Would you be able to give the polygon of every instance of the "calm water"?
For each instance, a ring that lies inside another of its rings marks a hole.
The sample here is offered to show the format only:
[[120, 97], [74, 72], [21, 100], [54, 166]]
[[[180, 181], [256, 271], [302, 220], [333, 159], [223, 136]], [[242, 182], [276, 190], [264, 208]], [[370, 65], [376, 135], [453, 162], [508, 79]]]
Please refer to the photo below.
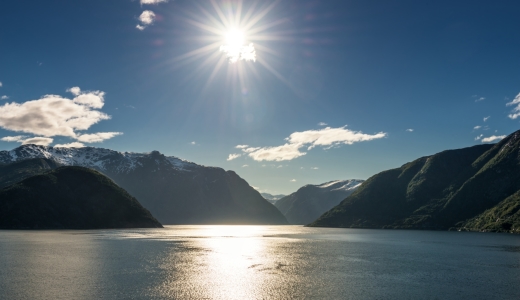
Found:
[[164, 229], [85, 231], [0, 231], [0, 299], [276, 299], [520, 299], [520, 236], [504, 234], [343, 229], [304, 228], [297, 226], [170, 226]]

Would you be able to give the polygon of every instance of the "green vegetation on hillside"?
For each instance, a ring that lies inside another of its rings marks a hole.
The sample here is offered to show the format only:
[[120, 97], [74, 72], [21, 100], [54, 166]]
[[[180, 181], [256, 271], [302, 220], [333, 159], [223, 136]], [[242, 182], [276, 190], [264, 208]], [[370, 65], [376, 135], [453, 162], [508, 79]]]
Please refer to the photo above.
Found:
[[[489, 226], [489, 218], [496, 216], [509, 216], [519, 197], [508, 198], [520, 189], [520, 131], [517, 131], [495, 145], [480, 145], [462, 149], [449, 150], [427, 157], [420, 158], [399, 168], [382, 172], [371, 177], [355, 192], [335, 207], [310, 224], [310, 226], [341, 227], [377, 228], [444, 229], [459, 227], [463, 224], [475, 230]], [[476, 221], [465, 222], [487, 210], [491, 210]], [[514, 228], [516, 223], [507, 221]]]

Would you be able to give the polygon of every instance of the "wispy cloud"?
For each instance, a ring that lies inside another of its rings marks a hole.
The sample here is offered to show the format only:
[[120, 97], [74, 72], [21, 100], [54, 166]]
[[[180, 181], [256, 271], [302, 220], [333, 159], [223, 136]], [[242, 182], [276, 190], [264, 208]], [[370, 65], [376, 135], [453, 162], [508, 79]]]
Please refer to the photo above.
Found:
[[475, 102], [478, 102], [483, 101], [487, 98], [483, 97], [478, 97], [480, 98], [475, 99]]
[[479, 140], [482, 139], [483, 135], [483, 134], [478, 135], [480, 136], [475, 137], [475, 140]]
[[327, 126], [328, 124], [323, 122], [319, 122], [318, 125], [321, 126]]
[[491, 117], [489, 116], [485, 117], [483, 119], [484, 123], [485, 122]]
[[285, 139], [288, 142], [283, 145], [272, 147], [251, 147], [244, 145], [240, 145], [236, 147], [246, 153], [250, 157], [257, 161], [278, 161], [291, 160], [301, 156], [306, 155], [306, 152], [302, 152], [301, 149], [306, 147], [308, 151], [317, 146], [330, 147], [345, 144], [349, 145], [358, 142], [369, 141], [386, 137], [387, 133], [381, 132], [372, 135], [363, 133], [359, 131], [354, 131], [347, 129], [345, 125], [344, 127], [334, 128], [328, 127], [318, 130], [311, 130], [300, 132], [295, 132]]
[[196, 145], [196, 143], [197, 142], [193, 141], [189, 144], [194, 145]]
[[408, 132], [412, 132], [415, 130], [411, 128], [410, 128], [405, 130]]
[[2, 95], [4, 96], [1, 96], [0, 100], [1, 99], [2, 100], [6, 100], [10, 98], [6, 95]]
[[54, 147], [59, 148], [81, 148], [86, 146], [82, 143], [76, 142], [71, 142], [73, 143], [62, 144], [58, 144], [54, 145]]
[[241, 156], [243, 154], [229, 154], [228, 159], [227, 157], [227, 161], [230, 161], [235, 159]]
[[4, 86], [3, 85], [3, 84], [4, 83], [0, 82], [0, 87]]
[[242, 168], [249, 167], [249, 165], [245, 164], [241, 166], [244, 167]]
[[27, 136], [8, 136], [6, 137], [0, 138], [1, 141], [10, 142], [19, 142], [23, 144], [21, 145], [29, 144], [33, 144], [47, 146], [54, 141], [53, 140], [52, 138], [42, 137], [35, 137], [27, 138]]
[[312, 167], [311, 169], [314, 170], [318, 170], [320, 168], [316, 167]]
[[154, 22], [156, 18], [156, 16], [154, 12], [149, 10], [144, 10], [138, 18], [141, 24], [136, 25], [136, 28], [142, 31], [143, 30]]
[[37, 136], [17, 142], [27, 143], [30, 140], [39, 144], [44, 144], [52, 142], [51, 137], [58, 136], [63, 136], [72, 138], [82, 142], [99, 142], [123, 133], [117, 132], [109, 132], [89, 134], [81, 133], [81, 131], [87, 130], [93, 125], [101, 121], [110, 119], [109, 115], [99, 111], [104, 105], [104, 92], [98, 91], [91, 91], [83, 92], [77, 87], [67, 90], [72, 93], [75, 97], [71, 99], [56, 95], [46, 95], [39, 99], [28, 101], [21, 103], [7, 103], [0, 107], [0, 127], [9, 131], [29, 133]]
[[10, 142], [22, 142], [28, 137], [26, 136], [18, 135], [20, 136], [9, 136], [0, 138], [1, 141]]
[[298, 180], [294, 179], [291, 179], [290, 182], [296, 182]]
[[98, 143], [108, 139], [110, 139], [116, 136], [124, 134], [120, 132], [98, 132], [100, 133], [87, 134], [83, 134], [76, 137], [76, 138], [79, 142], [92, 143]]
[[474, 130], [477, 130], [481, 128], [483, 126], [478, 125], [474, 127]]
[[513, 100], [513, 101], [507, 103], [506, 106], [515, 106], [512, 111], [508, 116], [511, 119], [515, 119], [519, 117], [520, 115], [520, 94], [518, 94]]
[[481, 142], [484, 143], [492, 142], [501, 140], [507, 136], [505, 135], [498, 136], [492, 135], [492, 136], [484, 138], [482, 138]]
[[150, 5], [154, 4], [165, 3], [169, 1], [167, 0], [140, 0], [140, 4], [143, 5]]

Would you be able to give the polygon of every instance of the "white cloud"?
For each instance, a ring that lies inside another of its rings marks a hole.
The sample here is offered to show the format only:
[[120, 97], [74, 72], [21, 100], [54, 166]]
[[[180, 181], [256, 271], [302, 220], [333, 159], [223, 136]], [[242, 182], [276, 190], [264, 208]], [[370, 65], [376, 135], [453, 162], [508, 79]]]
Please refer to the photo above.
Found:
[[29, 138], [26, 136], [19, 135], [21, 136], [9, 136], [1, 138], [0, 139], [1, 141], [10, 142], [18, 142], [23, 144], [21, 145], [32, 144], [47, 146], [54, 141], [53, 140], [52, 138], [42, 137], [32, 137]]
[[480, 140], [483, 136], [483, 134], [478, 135], [480, 136], [475, 137], [475, 140]]
[[32, 137], [34, 138], [29, 138], [22, 141], [22, 145], [31, 144], [46, 146], [47, 146], [53, 142], [53, 140], [52, 138], [44, 137]]
[[148, 5], [154, 4], [165, 3], [169, 1], [167, 0], [140, 0], [140, 4], [143, 5], [143, 4]]
[[475, 102], [479, 102], [484, 100], [487, 98], [483, 97], [481, 97], [477, 99], [476, 98]]
[[281, 146], [271, 147], [249, 147], [242, 145], [236, 146], [256, 161], [278, 161], [291, 160], [301, 156], [306, 155], [306, 152], [301, 152], [300, 149], [306, 146], [308, 151], [317, 146], [337, 146], [343, 144], [352, 144], [357, 142], [368, 141], [385, 137], [388, 134], [380, 132], [373, 135], [365, 134], [359, 131], [358, 132], [347, 129], [345, 125], [344, 127], [334, 128], [328, 127], [318, 130], [311, 130], [300, 132], [294, 132], [285, 140], [289, 142]]
[[512, 111], [511, 114], [508, 115], [509, 118], [514, 119], [518, 118], [520, 115], [520, 94], [518, 94], [513, 100], [513, 101], [507, 103], [506, 106], [515, 106]]
[[196, 143], [197, 142], [193, 141], [189, 144], [194, 145], [196, 145]]
[[227, 157], [227, 161], [230, 161], [235, 159], [241, 156], [243, 154], [229, 154], [228, 159]]
[[146, 10], [142, 12], [138, 19], [144, 25], [149, 25], [153, 23], [155, 19], [156, 16], [154, 12], [149, 10]]
[[479, 126], [475, 126], [474, 129], [475, 130], [477, 130], [481, 128], [483, 126], [477, 125]]
[[291, 179], [290, 182], [296, 182], [296, 179]]
[[505, 135], [497, 136], [493, 135], [492, 136], [485, 138], [484, 137], [481, 141], [484, 143], [492, 142], [501, 140], [507, 136]]
[[247, 148], [250, 146], [246, 145], [238, 145], [234, 148], [241, 149]]
[[483, 119], [484, 123], [485, 122], [491, 117], [489, 116], [485, 117]]
[[318, 125], [321, 126], [327, 126], [328, 124], [323, 122], [319, 122]]
[[100, 133], [87, 134], [83, 134], [76, 137], [77, 140], [81, 142], [90, 143], [98, 143], [108, 139], [110, 139], [116, 136], [124, 134], [121, 132], [98, 132]]
[[28, 137], [26, 136], [19, 135], [21, 136], [9, 136], [1, 138], [0, 139], [1, 141], [10, 142], [24, 142], [22, 141]]
[[415, 130], [413, 129], [409, 128], [411, 129], [406, 129], [407, 132], [412, 132]]
[[316, 146], [326, 146], [344, 144], [352, 144], [357, 142], [368, 141], [385, 137], [386, 133], [381, 132], [373, 135], [365, 134], [359, 131], [358, 132], [347, 129], [345, 125], [344, 127], [334, 128], [329, 127], [319, 130], [310, 130], [302, 132], [296, 132], [291, 134], [286, 140], [288, 140], [290, 144], [297, 144], [301, 145], [310, 144], [307, 150], [309, 150]]
[[0, 87], [4, 86], [3, 85], [3, 84], [4, 83], [0, 82]]
[[136, 28], [141, 31], [145, 29], [147, 27], [138, 24], [137, 26], [136, 24]]
[[80, 95], [81, 93], [81, 89], [78, 87], [73, 87], [71, 88], [66, 90], [66, 91], [71, 93], [76, 96]]
[[244, 168], [245, 167], [249, 167], [249, 165], [245, 164], [241, 166]]
[[275, 147], [270, 147], [258, 148], [255, 151], [251, 151], [248, 155], [252, 158], [257, 161], [278, 161], [291, 160], [298, 157], [302, 156], [306, 154], [305, 152], [300, 152], [299, 149], [303, 145], [293, 144], [286, 144], [281, 146]]
[[2, 95], [4, 96], [1, 96], [0, 100], [1, 99], [2, 100], [6, 100], [10, 98], [6, 95]]
[[311, 169], [314, 170], [318, 170], [320, 168], [316, 167], [312, 167]]
[[60, 148], [58, 147], [65, 148], [81, 148], [86, 146], [82, 143], [76, 142], [71, 142], [73, 143], [63, 144], [57, 144], [53, 146], [56, 148]]
[[43, 141], [41, 137], [67, 136], [83, 142], [97, 142], [122, 134], [113, 132], [89, 134], [81, 134], [77, 132], [89, 129], [93, 125], [103, 120], [110, 119], [110, 116], [98, 110], [104, 106], [104, 92], [98, 91], [81, 92], [80, 88], [73, 88], [68, 90], [77, 96], [72, 99], [65, 98], [57, 95], [46, 95], [37, 100], [32, 100], [21, 103], [7, 103], [0, 107], [0, 128], [12, 131], [19, 132], [30, 133], [39, 136], [39, 143], [44, 144], [47, 140]]

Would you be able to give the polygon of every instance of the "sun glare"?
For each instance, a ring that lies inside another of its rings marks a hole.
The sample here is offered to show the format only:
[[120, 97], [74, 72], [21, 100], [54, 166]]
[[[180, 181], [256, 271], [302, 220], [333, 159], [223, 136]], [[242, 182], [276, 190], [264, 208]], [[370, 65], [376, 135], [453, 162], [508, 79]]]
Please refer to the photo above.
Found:
[[243, 32], [237, 29], [230, 29], [225, 35], [225, 44], [220, 47], [219, 51], [225, 53], [230, 63], [235, 63], [240, 60], [251, 61], [256, 61], [256, 52], [252, 42], [246, 45], [245, 44], [245, 36]]
[[[197, 62], [197, 64], [184, 80], [188, 81], [204, 73], [208, 75], [206, 83], [202, 90], [204, 92], [213, 80], [222, 75], [222, 70], [227, 70], [227, 82], [239, 86], [240, 91], [248, 85], [248, 74], [253, 75], [259, 80], [258, 66], [254, 63], [257, 63], [285, 83], [287, 81], [268, 63], [269, 59], [265, 56], [277, 56], [276, 50], [266, 46], [266, 42], [283, 40], [284, 32], [272, 30], [286, 22], [286, 18], [272, 19], [268, 14], [278, 5], [281, 0], [259, 1], [249, 2], [245, 5], [243, 0], [232, 1], [220, 0], [211, 0], [197, 6], [198, 11], [186, 11], [186, 18], [182, 18], [186, 23], [198, 29], [200, 33], [193, 39], [202, 41], [202, 46], [177, 57], [172, 61], [181, 65]], [[230, 68], [225, 68], [226, 60]], [[261, 51], [259, 57], [257, 51]]]

